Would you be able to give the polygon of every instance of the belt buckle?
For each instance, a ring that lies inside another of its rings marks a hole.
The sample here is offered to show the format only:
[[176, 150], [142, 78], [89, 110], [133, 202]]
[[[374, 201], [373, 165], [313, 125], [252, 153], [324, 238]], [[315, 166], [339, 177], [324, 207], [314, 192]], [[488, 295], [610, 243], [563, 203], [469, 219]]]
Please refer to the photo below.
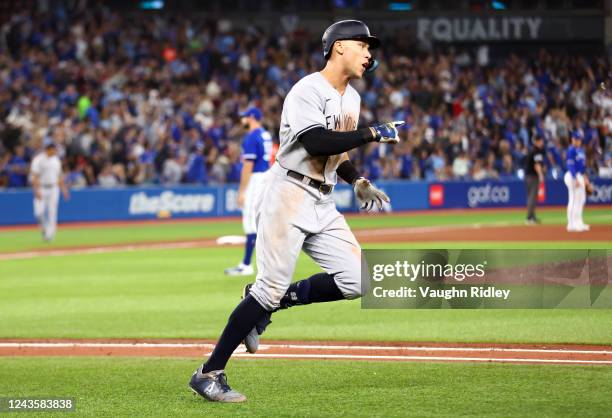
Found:
[[318, 188], [321, 193], [325, 194], [329, 194], [333, 190], [333, 186], [323, 183]]

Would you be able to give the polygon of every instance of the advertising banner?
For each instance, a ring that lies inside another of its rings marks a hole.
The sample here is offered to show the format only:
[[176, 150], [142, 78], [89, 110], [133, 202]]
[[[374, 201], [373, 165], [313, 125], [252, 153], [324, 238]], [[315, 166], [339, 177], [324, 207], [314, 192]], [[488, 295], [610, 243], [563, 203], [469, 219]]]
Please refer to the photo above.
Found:
[[[99, 221], [236, 216], [241, 215], [237, 203], [237, 184], [205, 187], [186, 186], [178, 187], [142, 187], [110, 189], [92, 188], [72, 190], [70, 201], [59, 199], [59, 222]], [[379, 181], [375, 184], [389, 195], [392, 204], [384, 206], [386, 211], [400, 211], [454, 208], [475, 208], [520, 207], [526, 205], [526, 189], [523, 180], [485, 181], [481, 182], [459, 181], [445, 182]], [[0, 192], [0, 225], [33, 224], [35, 220], [33, 213], [33, 197], [31, 189], [13, 189]], [[547, 181], [539, 188], [538, 205], [567, 205], [567, 190], [563, 181]], [[333, 195], [338, 210], [342, 212], [357, 212], [358, 208], [352, 188], [344, 183], [335, 187]], [[594, 179], [594, 193], [587, 198], [587, 205], [612, 204], [612, 179]]]

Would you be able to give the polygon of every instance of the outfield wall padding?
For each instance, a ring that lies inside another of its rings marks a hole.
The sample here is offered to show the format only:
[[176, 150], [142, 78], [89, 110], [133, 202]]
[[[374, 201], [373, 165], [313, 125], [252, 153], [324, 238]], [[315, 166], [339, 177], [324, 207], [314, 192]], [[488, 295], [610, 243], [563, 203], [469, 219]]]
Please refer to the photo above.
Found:
[[[106, 189], [93, 187], [71, 191], [71, 199], [67, 201], [61, 200], [59, 211], [59, 222], [131, 220], [166, 218], [189, 218], [231, 216], [240, 215], [236, 202], [238, 185], [163, 187], [159, 186]], [[469, 181], [435, 182], [393, 181], [379, 181], [375, 183], [391, 197], [391, 210], [402, 211], [444, 208], [475, 208], [520, 207], [526, 204], [525, 182], [518, 180], [473, 182]], [[8, 189], [0, 192], [0, 225], [35, 224], [32, 206], [33, 195], [31, 189]], [[541, 186], [538, 201], [541, 206], [567, 205], [567, 189], [561, 180], [548, 180]], [[595, 193], [588, 198], [588, 205], [612, 204], [612, 179], [595, 179]], [[358, 210], [353, 192], [347, 184], [336, 186], [333, 196], [340, 211], [353, 212]]]

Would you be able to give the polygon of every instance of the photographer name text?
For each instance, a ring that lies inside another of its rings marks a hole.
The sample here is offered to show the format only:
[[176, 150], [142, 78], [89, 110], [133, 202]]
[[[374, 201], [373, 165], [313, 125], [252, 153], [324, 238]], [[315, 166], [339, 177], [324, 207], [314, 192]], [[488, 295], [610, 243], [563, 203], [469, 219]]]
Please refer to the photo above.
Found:
[[403, 286], [397, 289], [386, 289], [382, 287], [373, 287], [372, 292], [373, 296], [377, 298], [418, 298], [441, 299], [449, 300], [454, 299], [479, 298], [484, 299], [500, 299], [507, 300], [510, 296], [511, 290], [497, 288], [494, 286], [474, 286], [467, 288], [460, 288], [453, 286], [442, 289], [425, 286], [419, 286], [413, 287]]

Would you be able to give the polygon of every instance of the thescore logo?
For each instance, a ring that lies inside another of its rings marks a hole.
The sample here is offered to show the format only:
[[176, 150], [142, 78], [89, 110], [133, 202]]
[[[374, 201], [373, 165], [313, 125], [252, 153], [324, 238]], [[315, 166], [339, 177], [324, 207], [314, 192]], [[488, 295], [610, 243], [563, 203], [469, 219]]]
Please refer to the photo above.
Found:
[[608, 185], [594, 185], [593, 192], [591, 196], [588, 197], [588, 202], [599, 203], [612, 203], [612, 184]]
[[169, 214], [188, 213], [206, 213], [210, 212], [214, 209], [215, 197], [213, 194], [176, 194], [171, 191], [165, 191], [157, 196], [147, 196], [146, 192], [141, 192], [133, 194], [130, 199], [129, 212], [130, 215], [144, 215], [165, 213]]
[[477, 207], [484, 204], [502, 204], [510, 202], [510, 189], [506, 186], [493, 186], [490, 184], [483, 186], [473, 186], [468, 189], [467, 197], [469, 207]]

